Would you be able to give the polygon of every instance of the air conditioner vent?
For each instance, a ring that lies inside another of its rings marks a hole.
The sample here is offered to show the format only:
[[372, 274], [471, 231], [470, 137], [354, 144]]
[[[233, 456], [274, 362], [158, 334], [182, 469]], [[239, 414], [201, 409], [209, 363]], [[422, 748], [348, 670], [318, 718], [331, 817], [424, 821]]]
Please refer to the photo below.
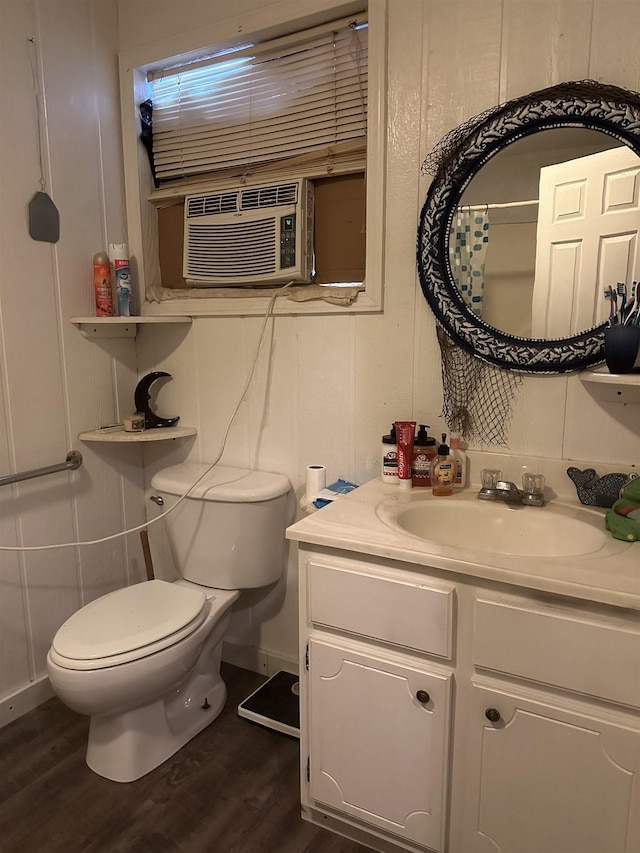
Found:
[[274, 274], [276, 270], [274, 253], [272, 249], [276, 230], [276, 223], [274, 218], [246, 222], [240, 221], [220, 226], [214, 225], [192, 225], [189, 231], [188, 242], [189, 263], [187, 272], [188, 276], [197, 279], [249, 278], [253, 276], [265, 276]]
[[296, 204], [299, 184], [296, 182], [263, 187], [248, 188], [242, 191], [241, 205], [240, 206], [241, 210], [252, 210], [262, 208]]
[[232, 213], [238, 210], [238, 203], [239, 191], [226, 191], [207, 195], [188, 197], [186, 216], [189, 218], [218, 214]]

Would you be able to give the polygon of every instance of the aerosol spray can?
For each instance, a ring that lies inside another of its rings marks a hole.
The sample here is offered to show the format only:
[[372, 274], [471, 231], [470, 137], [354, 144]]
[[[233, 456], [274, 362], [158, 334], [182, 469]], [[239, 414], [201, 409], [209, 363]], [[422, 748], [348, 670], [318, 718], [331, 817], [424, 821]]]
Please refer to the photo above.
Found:
[[116, 313], [120, 316], [131, 316], [132, 312], [132, 292], [130, 266], [127, 244], [117, 244], [111, 243], [109, 246], [109, 257], [113, 270], [113, 278], [114, 292], [116, 300]]
[[93, 258], [93, 277], [96, 311], [96, 316], [101, 317], [114, 315], [114, 304], [112, 286], [111, 271], [109, 257], [106, 252], [97, 252]]

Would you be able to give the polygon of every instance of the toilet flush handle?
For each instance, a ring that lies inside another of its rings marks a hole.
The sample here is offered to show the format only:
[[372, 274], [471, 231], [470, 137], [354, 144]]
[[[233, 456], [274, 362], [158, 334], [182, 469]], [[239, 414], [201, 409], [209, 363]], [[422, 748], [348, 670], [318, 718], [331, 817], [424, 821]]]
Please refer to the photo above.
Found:
[[151, 495], [150, 500], [159, 506], [163, 506], [164, 504], [164, 500], [162, 496], [156, 495]]

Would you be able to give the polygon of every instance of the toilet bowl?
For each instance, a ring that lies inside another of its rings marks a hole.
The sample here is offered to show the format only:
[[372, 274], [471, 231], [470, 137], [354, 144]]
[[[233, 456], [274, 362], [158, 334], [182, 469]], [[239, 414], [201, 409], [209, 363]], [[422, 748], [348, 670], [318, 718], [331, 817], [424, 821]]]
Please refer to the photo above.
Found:
[[[226, 700], [226, 688], [219, 674], [221, 642], [229, 622], [231, 605], [239, 596], [239, 591], [188, 589], [181, 580], [171, 584], [158, 579], [117, 591], [92, 602], [69, 619], [58, 632], [48, 655], [47, 664], [50, 680], [58, 697], [73, 710], [91, 716], [87, 763], [97, 773], [115, 781], [126, 782], [139, 778], [167, 759], [219, 714]], [[107, 626], [116, 628], [109, 640]], [[166, 619], [170, 608], [175, 619]]]
[[[182, 502], [167, 530], [170, 541], [175, 538], [171, 532], [189, 530], [189, 537], [177, 536], [187, 547], [177, 547], [178, 567], [184, 576], [172, 583], [156, 579], [121, 589], [93, 601], [72, 615], [57, 631], [47, 657], [48, 674], [55, 693], [69, 708], [91, 717], [86, 763], [98, 774], [117, 782], [134, 781], [157, 767], [217, 717], [226, 701], [226, 688], [219, 672], [223, 639], [229, 623], [232, 605], [240, 595], [240, 586], [260, 586], [274, 581], [281, 573], [286, 521], [286, 496], [290, 486], [284, 476], [217, 467], [197, 495]], [[160, 473], [151, 481], [166, 502], [178, 499], [207, 467], [184, 463]], [[235, 547], [228, 539], [242, 535], [244, 545]], [[282, 544], [274, 536], [274, 526], [281, 531]], [[241, 523], [244, 515], [250, 518], [251, 526]], [[236, 588], [228, 588], [234, 579], [241, 581]], [[222, 581], [222, 588], [213, 587], [216, 579]], [[233, 568], [239, 555], [241, 566]], [[203, 577], [213, 582], [204, 586]]]

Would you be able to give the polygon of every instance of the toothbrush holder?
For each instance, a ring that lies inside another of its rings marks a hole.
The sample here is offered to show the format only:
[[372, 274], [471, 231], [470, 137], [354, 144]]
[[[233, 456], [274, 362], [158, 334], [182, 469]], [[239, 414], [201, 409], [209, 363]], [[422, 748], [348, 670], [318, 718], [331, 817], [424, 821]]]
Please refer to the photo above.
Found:
[[610, 372], [614, 374], [622, 374], [640, 371], [640, 326], [618, 324], [604, 329], [604, 353], [607, 366]]

